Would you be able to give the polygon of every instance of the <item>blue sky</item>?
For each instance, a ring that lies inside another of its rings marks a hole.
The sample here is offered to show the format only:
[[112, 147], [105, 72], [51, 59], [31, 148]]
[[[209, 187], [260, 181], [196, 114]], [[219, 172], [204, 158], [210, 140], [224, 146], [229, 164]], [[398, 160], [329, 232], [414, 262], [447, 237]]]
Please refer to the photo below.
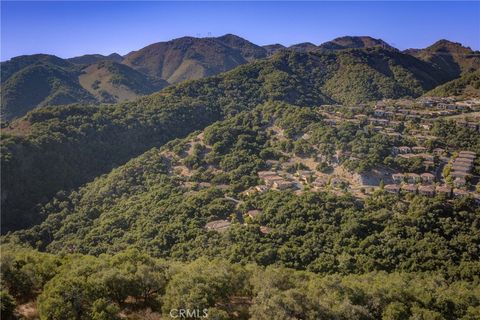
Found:
[[476, 50], [480, 50], [480, 1], [462, 2], [359, 2], [148, 2], [21, 2], [1, 1], [1, 61], [18, 55], [40, 53], [49, 53], [65, 58], [90, 53], [108, 54], [114, 52], [125, 54], [155, 42], [164, 41], [183, 36], [217, 36], [229, 33], [237, 34], [259, 45], [277, 43], [287, 45], [308, 41], [317, 44], [345, 35], [368, 35], [381, 38], [400, 49], [425, 47], [442, 38], [460, 42]]

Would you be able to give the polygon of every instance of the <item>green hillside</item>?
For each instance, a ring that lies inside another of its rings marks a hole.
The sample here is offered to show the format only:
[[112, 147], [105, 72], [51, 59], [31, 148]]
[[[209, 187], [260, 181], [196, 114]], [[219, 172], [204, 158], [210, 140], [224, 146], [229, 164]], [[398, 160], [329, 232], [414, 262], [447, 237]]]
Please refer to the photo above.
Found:
[[[44, 55], [35, 55], [18, 57], [2, 63], [2, 115], [6, 121], [24, 116], [27, 112], [39, 107], [71, 104], [76, 103], [113, 103], [133, 99], [139, 96], [153, 93], [168, 85], [166, 81], [145, 75], [125, 65], [106, 60], [89, 65], [77, 65], [71, 62], [54, 56]], [[85, 57], [85, 61], [101, 60], [101, 58], [96, 57]]]
[[5, 130], [7, 135], [3, 141], [2, 168], [12, 174], [2, 177], [2, 211], [5, 230], [30, 224], [32, 218], [41, 219], [32, 213], [32, 209], [40, 202], [46, 201], [58, 191], [74, 188], [115, 167], [151, 148], [162, 144], [171, 139], [205, 127], [217, 120], [243, 110], [250, 110], [259, 104], [269, 100], [286, 102], [301, 106], [317, 106], [325, 103], [340, 102], [349, 104], [385, 98], [395, 98], [412, 95], [417, 96], [438, 85], [442, 75], [428, 64], [402, 53], [379, 49], [366, 51], [354, 50], [325, 54], [286, 52], [275, 55], [271, 59], [253, 62], [221, 75], [180, 84], [166, 89], [156, 94], [130, 102], [101, 108], [80, 106], [35, 110]]
[[468, 97], [480, 97], [480, 71], [474, 71], [476, 72], [467, 73], [463, 75], [459, 78], [446, 83], [437, 87], [430, 91], [425, 94], [427, 96], [434, 96], [447, 97], [451, 96]]
[[[268, 168], [272, 160], [285, 161], [288, 156], [309, 157], [318, 153], [332, 156], [337, 148], [359, 159], [353, 163], [344, 158], [341, 163], [355, 170], [363, 170], [382, 162], [394, 143], [406, 143], [402, 139], [383, 136], [365, 124], [346, 123], [336, 127], [328, 126], [317, 108], [294, 106], [276, 102], [270, 102], [216, 123], [183, 139], [176, 139], [159, 148], [154, 148], [69, 194], [62, 191], [39, 211], [48, 218], [44, 222], [28, 230], [18, 231], [3, 238], [2, 257], [3, 301], [10, 301], [6, 310], [11, 310], [14, 299], [36, 299], [39, 313], [44, 318], [67, 317], [81, 319], [108, 315], [114, 319], [120, 312], [132, 319], [168, 316], [171, 308], [206, 308], [210, 316], [222, 319], [283, 319], [316, 319], [320, 317], [346, 319], [366, 319], [410, 317], [434, 317], [446, 319], [475, 319], [480, 303], [478, 280], [480, 233], [478, 218], [480, 208], [469, 198], [447, 201], [441, 196], [434, 198], [409, 195], [393, 195], [380, 190], [360, 201], [349, 194], [339, 195], [327, 187], [321, 192], [270, 191], [244, 196], [241, 192], [259, 183], [257, 172]], [[480, 138], [465, 128], [441, 125], [436, 133], [442, 140], [464, 149], [480, 151]], [[234, 222], [223, 233], [205, 229], [207, 222], [227, 218]], [[262, 214], [255, 218], [246, 217], [246, 212], [259, 208]], [[83, 303], [76, 303], [69, 298], [81, 294]], [[26, 248], [26, 243], [48, 254]]]
[[2, 114], [5, 119], [10, 119], [23, 116], [29, 111], [35, 108], [48, 105], [64, 105], [80, 101], [85, 102], [94, 102], [95, 98], [79, 84], [77, 77], [78, 72], [66, 69], [50, 64], [37, 63], [28, 66], [15, 73], [2, 83], [2, 103], [1, 110]]
[[[375, 271], [436, 271], [455, 276], [452, 266], [470, 265], [478, 260], [480, 251], [454, 245], [458, 242], [480, 245], [477, 218], [480, 207], [473, 205], [473, 199], [457, 200], [452, 204], [439, 197], [435, 198], [390, 195], [380, 191], [360, 202], [350, 195], [336, 195], [332, 192], [308, 192], [298, 195], [290, 191], [271, 191], [242, 198], [241, 192], [258, 184], [257, 172], [268, 169], [267, 161], [286, 159], [293, 155], [307, 158], [320, 153], [332, 156], [337, 148], [358, 159], [355, 164], [342, 160], [347, 167], [364, 170], [383, 163], [395, 141], [359, 124], [347, 124], [334, 129], [324, 124], [316, 110], [285, 105], [268, 104], [213, 125], [182, 140], [174, 140], [160, 149], [153, 149], [86, 185], [70, 195], [61, 194], [42, 208], [42, 214], [48, 216], [45, 222], [31, 229], [13, 234], [22, 241], [54, 253], [77, 252], [87, 254], [113, 253], [133, 247], [157, 257], [191, 260], [199, 256], [222, 257], [233, 262], [251, 261], [262, 265], [279, 264], [287, 267], [325, 273], [361, 273]], [[208, 221], [228, 218], [244, 222], [247, 210], [262, 209], [261, 217], [244, 223], [236, 223], [225, 233], [213, 233], [203, 228]], [[271, 233], [261, 234], [260, 226], [271, 228]], [[469, 148], [480, 150], [479, 138]], [[226, 196], [244, 200], [238, 205]], [[301, 138], [307, 132], [308, 140]], [[433, 230], [424, 225], [435, 226]]]

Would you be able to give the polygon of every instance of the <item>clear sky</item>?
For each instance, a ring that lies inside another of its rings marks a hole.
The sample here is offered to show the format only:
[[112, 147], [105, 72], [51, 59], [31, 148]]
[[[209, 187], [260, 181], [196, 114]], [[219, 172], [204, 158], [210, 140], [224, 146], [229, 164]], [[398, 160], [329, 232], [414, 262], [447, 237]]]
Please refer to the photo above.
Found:
[[90, 53], [108, 54], [114, 52], [125, 54], [155, 42], [164, 41], [183, 36], [218, 36], [228, 33], [236, 34], [260, 45], [279, 43], [286, 45], [307, 41], [317, 44], [345, 35], [368, 35], [382, 39], [400, 49], [425, 47], [442, 38], [462, 43], [476, 50], [480, 49], [480, 1], [460, 2], [359, 2], [155, 2], [17, 2], [1, 1], [1, 61], [18, 55], [40, 53], [54, 54], [64, 58]]

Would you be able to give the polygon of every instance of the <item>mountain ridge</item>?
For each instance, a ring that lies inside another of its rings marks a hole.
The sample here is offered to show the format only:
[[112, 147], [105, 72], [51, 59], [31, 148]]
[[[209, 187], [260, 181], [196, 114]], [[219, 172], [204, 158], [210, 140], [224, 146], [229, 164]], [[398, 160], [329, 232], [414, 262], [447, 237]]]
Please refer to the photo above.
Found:
[[[337, 38], [317, 46], [312, 43], [300, 43], [286, 48], [279, 44], [260, 47], [234, 34], [227, 34], [222, 36], [202, 38], [184, 37], [164, 42], [158, 42], [129, 53], [123, 57], [117, 54], [106, 56], [93, 54], [64, 59], [54, 56], [42, 54], [16, 57], [1, 63], [2, 87], [9, 90], [1, 90], [5, 103], [1, 107], [6, 120], [21, 116], [33, 108], [49, 105], [60, 105], [68, 103], [113, 103], [150, 93], [171, 84], [211, 76], [228, 71], [241, 65], [264, 59], [271, 59], [273, 55], [281, 51], [316, 52], [323, 54], [348, 50], [358, 50], [371, 51], [375, 49], [398, 51], [382, 40], [366, 36], [346, 36]], [[461, 44], [445, 40], [440, 40], [424, 49], [402, 51], [403, 53], [430, 64], [437, 70], [431, 74], [438, 77], [438, 84], [460, 77], [463, 73], [478, 70], [480, 66], [480, 55]], [[128, 88], [106, 84], [100, 93], [91, 87], [93, 83], [102, 83], [102, 79], [94, 79], [90, 71], [100, 76], [91, 65], [102, 61], [109, 61], [122, 64], [126, 67], [117, 66], [109, 77], [123, 77], [123, 82], [132, 86]], [[22, 69], [38, 63], [43, 64], [45, 72], [54, 74], [60, 70], [65, 75], [51, 78], [25, 79], [30, 73], [20, 73]], [[43, 98], [30, 99], [30, 102], [21, 100], [23, 96], [27, 96], [30, 92], [40, 92]], [[15, 84], [6, 84], [13, 75], [19, 73]], [[129, 75], [133, 76], [132, 80], [126, 80]], [[409, 60], [414, 64], [419, 64], [413, 60]], [[19, 85], [29, 83], [27, 87]], [[61, 99], [54, 96], [64, 96]], [[52, 88], [51, 83], [57, 84]]]

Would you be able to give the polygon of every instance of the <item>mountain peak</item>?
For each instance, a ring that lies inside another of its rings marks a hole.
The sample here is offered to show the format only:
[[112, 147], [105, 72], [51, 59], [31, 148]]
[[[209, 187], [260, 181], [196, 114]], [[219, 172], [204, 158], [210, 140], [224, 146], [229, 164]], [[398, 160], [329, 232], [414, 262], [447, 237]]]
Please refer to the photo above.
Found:
[[339, 37], [327, 42], [323, 43], [319, 47], [323, 49], [332, 50], [354, 49], [367, 48], [380, 47], [392, 50], [397, 50], [391, 46], [386, 42], [381, 39], [377, 39], [369, 36], [342, 36], [344, 37]]
[[447, 51], [456, 52], [454, 51], [461, 52], [472, 52], [471, 48], [463, 46], [461, 43], [455, 42], [445, 39], [441, 39], [425, 49], [425, 50], [434, 51]]

